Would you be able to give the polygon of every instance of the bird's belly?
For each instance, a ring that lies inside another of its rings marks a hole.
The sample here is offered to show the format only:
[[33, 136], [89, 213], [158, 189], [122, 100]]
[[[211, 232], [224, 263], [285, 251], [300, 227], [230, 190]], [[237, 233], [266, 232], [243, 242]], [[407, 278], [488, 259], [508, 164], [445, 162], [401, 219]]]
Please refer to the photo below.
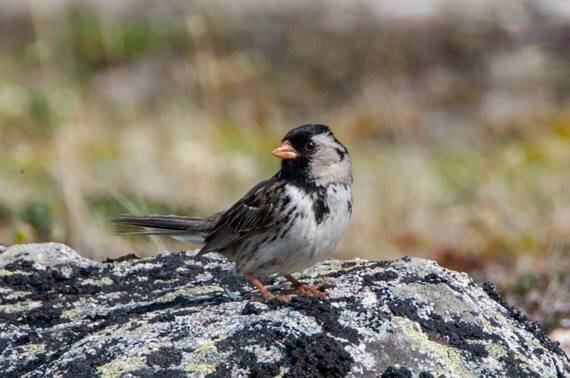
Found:
[[[342, 222], [341, 219], [333, 219], [329, 222], [325, 222], [318, 227], [314, 227], [314, 221], [304, 229], [300, 229], [298, 233], [291, 235], [290, 246], [296, 246], [296, 248], [284, 248], [283, 255], [286, 256], [286, 263], [282, 265], [278, 273], [287, 274], [304, 270], [330, 257], [332, 252], [340, 240], [347, 227], [349, 217], [345, 216], [346, 222]], [[307, 232], [308, 228], [312, 231]]]
[[350, 219], [350, 191], [343, 195], [328, 199], [330, 212], [319, 225], [314, 214], [309, 208], [299, 210], [299, 215], [296, 221], [289, 231], [282, 238], [278, 238], [269, 243], [261, 245], [255, 254], [256, 258], [240, 269], [238, 260], [238, 270], [251, 272], [258, 275], [265, 275], [274, 273], [287, 274], [302, 271], [323, 260], [328, 258], [346, 230]]

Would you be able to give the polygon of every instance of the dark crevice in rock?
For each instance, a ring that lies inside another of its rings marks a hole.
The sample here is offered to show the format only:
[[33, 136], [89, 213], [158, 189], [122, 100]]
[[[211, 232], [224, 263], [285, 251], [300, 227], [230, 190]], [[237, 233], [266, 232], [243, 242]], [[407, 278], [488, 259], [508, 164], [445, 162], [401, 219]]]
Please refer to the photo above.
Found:
[[[357, 344], [360, 338], [358, 332], [352, 328], [343, 326], [339, 323], [339, 318], [341, 314], [341, 308], [347, 308], [342, 306], [337, 307], [333, 307], [331, 301], [324, 301], [314, 297], [298, 296], [300, 297], [294, 297], [288, 306], [303, 314], [314, 318], [317, 323], [322, 327], [325, 332], [334, 336], [344, 339], [353, 344]], [[343, 305], [348, 303], [342, 300]]]
[[[21, 261], [6, 265], [5, 269], [16, 273], [9, 275], [0, 277], [0, 286], [9, 288], [15, 291], [24, 292], [28, 293], [25, 298], [26, 300], [41, 301], [49, 300], [58, 294], [73, 295], [82, 294], [82, 288], [81, 281], [85, 279], [90, 278], [99, 272], [94, 268], [87, 268], [68, 265], [61, 265], [57, 269], [49, 267], [44, 270], [38, 270], [34, 268], [32, 263], [28, 261]], [[25, 274], [18, 272], [27, 272]], [[0, 303], [5, 304], [3, 300]]]
[[126, 254], [128, 255], [121, 256], [117, 258], [109, 258], [103, 261], [103, 264], [109, 264], [123, 262], [127, 261], [140, 260], [138, 259], [140, 258], [133, 254]]
[[152, 352], [146, 356], [146, 361], [147, 365], [152, 366], [157, 366], [164, 369], [173, 366], [179, 365], [182, 361], [182, 353], [174, 348], [170, 347], [166, 347]]
[[[434, 375], [428, 372], [420, 372], [418, 378], [435, 378]], [[444, 376], [442, 375], [438, 378], [443, 378]]]
[[182, 371], [174, 369], [161, 369], [157, 370], [146, 368], [136, 370], [130, 373], [132, 377], [143, 378], [188, 378], [189, 376], [188, 374]]
[[[392, 281], [398, 279], [399, 275], [393, 270], [385, 270], [387, 271], [383, 271], [370, 275], [369, 275], [362, 277], [366, 280], [370, 280], [370, 282], [383, 281], [387, 282], [388, 281]], [[368, 283], [367, 281], [364, 282]]]
[[175, 320], [175, 315], [170, 312], [164, 312], [148, 320], [149, 325], [150, 324], [157, 323], [164, 323], [171, 322]]
[[407, 369], [404, 367], [389, 367], [382, 373], [381, 378], [412, 378], [413, 376], [411, 372]]
[[46, 328], [51, 327], [57, 324], [60, 324], [66, 321], [65, 319], [61, 319], [61, 315], [62, 309], [60, 308], [52, 307], [53, 305], [47, 302], [44, 306], [31, 310], [26, 314], [22, 317], [16, 320], [15, 322], [21, 321], [23, 323], [32, 325], [37, 328]]
[[251, 291], [251, 288], [243, 277], [232, 272], [219, 266], [215, 266], [210, 271], [213, 277], [213, 281], [222, 287], [230, 291], [235, 292]]
[[[340, 377], [350, 370], [352, 358], [343, 348], [344, 340], [352, 344], [358, 344], [360, 337], [356, 330], [342, 325], [339, 321], [341, 309], [346, 309], [349, 304], [343, 301], [338, 303], [340, 307], [333, 306], [332, 302], [322, 300], [312, 297], [294, 297], [288, 305], [276, 301], [261, 305], [251, 301], [243, 308], [242, 315], [256, 315], [268, 310], [284, 308], [292, 309], [312, 318], [321, 326], [324, 333], [309, 337], [302, 340], [289, 340], [284, 343], [292, 347], [289, 357], [292, 361], [290, 376], [297, 377], [323, 376]], [[263, 376], [273, 376], [275, 369], [279, 367], [262, 365], [262, 369], [255, 370], [252, 375]], [[226, 372], [222, 370], [216, 372], [221, 376]], [[279, 340], [279, 335], [275, 335], [275, 340]], [[251, 356], [247, 356], [246, 360], [251, 360]], [[240, 333], [239, 337], [246, 337]]]
[[[248, 371], [248, 376], [261, 377], [270, 377], [278, 375], [281, 367], [286, 364], [290, 365], [287, 376], [294, 377], [312, 377], [316, 376], [337, 377], [344, 377], [350, 370], [353, 360], [349, 353], [344, 350], [343, 345], [333, 338], [322, 333], [307, 336], [295, 337], [280, 325], [265, 320], [253, 325], [247, 326], [218, 343], [218, 350], [231, 352], [225, 362], [217, 367], [216, 371], [207, 377], [227, 377], [231, 375], [232, 367], [237, 366]], [[259, 362], [257, 357], [254, 353], [247, 351], [248, 347], [254, 346], [267, 349], [277, 345], [282, 347], [278, 348], [286, 355], [273, 362]]]
[[[119, 309], [105, 314], [86, 318], [89, 322], [71, 328], [60, 334], [58, 338], [44, 337], [41, 341], [46, 343], [48, 348], [57, 352], [50, 355], [37, 355], [35, 360], [20, 366], [18, 374], [28, 373], [59, 359], [65, 351], [62, 347], [71, 345], [88, 335], [109, 327], [123, 324], [133, 319], [133, 317], [162, 310], [172, 310], [186, 306], [199, 306], [205, 304], [219, 304], [225, 300], [224, 296], [218, 294], [202, 298], [190, 298], [183, 296], [177, 296], [172, 301], [155, 302], [127, 309]], [[38, 329], [50, 327], [69, 321], [60, 316], [64, 308], [58, 308], [48, 302], [44, 306], [27, 312], [20, 320], [13, 314], [0, 313], [0, 322], [5, 321], [11, 323], [28, 324]], [[65, 368], [74, 372], [73, 376], [79, 377], [83, 376], [88, 377], [94, 376], [94, 369], [98, 366], [107, 362], [110, 358], [104, 358], [105, 350], [96, 358], [91, 357], [86, 361], [74, 360]], [[21, 345], [33, 342], [40, 341], [36, 332], [33, 338], [28, 337], [13, 341], [14, 345]], [[122, 284], [115, 287], [124, 287]], [[122, 302], [118, 300], [115, 304]]]
[[97, 315], [86, 318], [92, 321], [98, 321], [102, 320], [110, 325], [114, 325], [121, 324], [131, 319], [135, 316], [139, 316], [144, 314], [167, 309], [172, 310], [188, 306], [193, 307], [209, 304], [216, 305], [225, 301], [226, 299], [223, 295], [219, 294], [214, 295], [202, 298], [192, 298], [180, 295], [169, 301], [155, 302], [127, 309], [119, 309], [103, 315]]
[[[66, 364], [65, 369], [68, 373], [70, 377], [77, 377], [86, 378], [99, 376], [96, 369], [112, 360], [113, 356], [110, 352], [113, 342], [108, 342], [95, 349], [89, 351], [84, 355], [77, 358], [73, 359]], [[55, 360], [52, 356], [51, 361]]]
[[540, 378], [540, 375], [534, 372], [529, 371], [524, 368], [524, 361], [513, 357], [511, 354], [508, 354], [499, 358], [499, 360], [505, 364], [505, 368], [506, 376], [513, 377], [523, 377], [536, 378]]
[[350, 354], [343, 349], [341, 345], [335, 340], [322, 334], [317, 334], [292, 340], [291, 353], [291, 368], [289, 374], [292, 377], [313, 377], [317, 376], [336, 377], [344, 377], [349, 371], [354, 361]]
[[451, 283], [450, 280], [437, 274], [433, 272], [423, 276], [415, 275], [415, 274], [404, 277], [400, 282], [407, 284], [415, 283], [436, 284], [445, 284], [451, 289], [457, 292], [461, 292], [462, 290], [461, 288]]
[[568, 357], [561, 348], [559, 343], [551, 340], [545, 333], [540, 324], [529, 319], [527, 315], [517, 308], [507, 303], [496, 286], [492, 282], [484, 281], [481, 286], [487, 295], [507, 310], [510, 317], [515, 320], [527, 331], [534, 335], [541, 343], [548, 350], [566, 358], [569, 361]]
[[436, 340], [441, 340], [453, 347], [469, 352], [472, 356], [480, 358], [487, 357], [488, 353], [484, 346], [480, 344], [468, 342], [474, 340], [488, 340], [499, 341], [499, 336], [487, 333], [478, 325], [456, 318], [452, 320], [445, 320], [441, 315], [430, 313], [429, 318], [425, 318], [419, 315], [419, 310], [421, 306], [411, 299], [399, 300], [395, 299], [388, 304], [391, 311], [394, 315], [408, 318], [420, 324], [422, 330]]

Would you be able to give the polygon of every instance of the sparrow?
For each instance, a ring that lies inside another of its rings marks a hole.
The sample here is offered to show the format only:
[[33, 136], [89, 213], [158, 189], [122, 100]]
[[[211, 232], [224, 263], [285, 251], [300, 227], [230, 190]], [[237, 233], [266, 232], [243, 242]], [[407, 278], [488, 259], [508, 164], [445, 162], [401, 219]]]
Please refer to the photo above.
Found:
[[352, 164], [347, 148], [338, 141], [328, 126], [320, 124], [307, 124], [291, 130], [285, 135], [280, 145], [271, 153], [282, 160], [280, 170], [270, 178], [259, 183], [228, 209], [206, 217], [195, 217], [172, 215], [123, 215], [113, 220], [113, 223], [144, 227], [144, 231], [134, 232], [143, 235], [167, 235], [186, 242], [203, 244], [197, 256], [217, 252], [234, 262], [237, 273], [242, 274], [262, 295], [266, 300], [287, 300], [272, 294], [258, 277], [274, 274], [283, 275], [301, 295], [310, 295], [324, 299], [328, 296], [316, 287], [305, 284], [296, 279], [292, 274], [304, 270], [329, 257], [348, 227], [352, 212]]

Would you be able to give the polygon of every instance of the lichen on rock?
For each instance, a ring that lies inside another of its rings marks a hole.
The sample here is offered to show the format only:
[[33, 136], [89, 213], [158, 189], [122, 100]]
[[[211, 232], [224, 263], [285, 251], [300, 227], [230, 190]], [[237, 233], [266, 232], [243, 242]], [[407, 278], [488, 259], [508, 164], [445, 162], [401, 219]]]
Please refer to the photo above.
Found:
[[[103, 263], [86, 260], [67, 247], [50, 243], [37, 245], [21, 245], [2, 249], [0, 257], [0, 372], [5, 377], [90, 376], [116, 377], [161, 376], [175, 377], [280, 376], [306, 376], [467, 377], [471, 376], [564, 377], [570, 375], [570, 362], [561, 349], [519, 311], [506, 303], [491, 283], [479, 286], [466, 275], [442, 268], [432, 261], [414, 258], [375, 262], [360, 260], [324, 262], [299, 277], [308, 282], [325, 282], [331, 300], [323, 301], [310, 297], [294, 297], [290, 303], [266, 302], [241, 278], [235, 274], [231, 263], [216, 254], [197, 258], [195, 252], [180, 252], [144, 259], [131, 256]], [[283, 279], [272, 277], [264, 281], [275, 291], [288, 295], [292, 291]]]

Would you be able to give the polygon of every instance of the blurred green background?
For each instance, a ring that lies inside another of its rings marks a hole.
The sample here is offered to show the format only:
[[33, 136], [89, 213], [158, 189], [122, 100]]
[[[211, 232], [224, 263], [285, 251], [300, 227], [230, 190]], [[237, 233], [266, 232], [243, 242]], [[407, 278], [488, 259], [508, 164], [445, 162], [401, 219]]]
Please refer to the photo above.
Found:
[[169, 240], [117, 237], [108, 220], [123, 212], [148, 213], [208, 214], [230, 205], [257, 181], [275, 172], [279, 163], [269, 153], [289, 128], [308, 122], [328, 123], [352, 152], [355, 169], [355, 211], [350, 231], [337, 250], [337, 257], [388, 258], [409, 254], [436, 259], [443, 265], [494, 281], [548, 329], [570, 329], [570, 71], [570, 4], [564, 1], [464, 0], [456, 1], [424, 0], [410, 3], [393, 0], [325, 1], [192, 1], [0, 0], [0, 241], [6, 244], [49, 240], [64, 241], [88, 257], [103, 259], [132, 252], [147, 255], [189, 247]]

